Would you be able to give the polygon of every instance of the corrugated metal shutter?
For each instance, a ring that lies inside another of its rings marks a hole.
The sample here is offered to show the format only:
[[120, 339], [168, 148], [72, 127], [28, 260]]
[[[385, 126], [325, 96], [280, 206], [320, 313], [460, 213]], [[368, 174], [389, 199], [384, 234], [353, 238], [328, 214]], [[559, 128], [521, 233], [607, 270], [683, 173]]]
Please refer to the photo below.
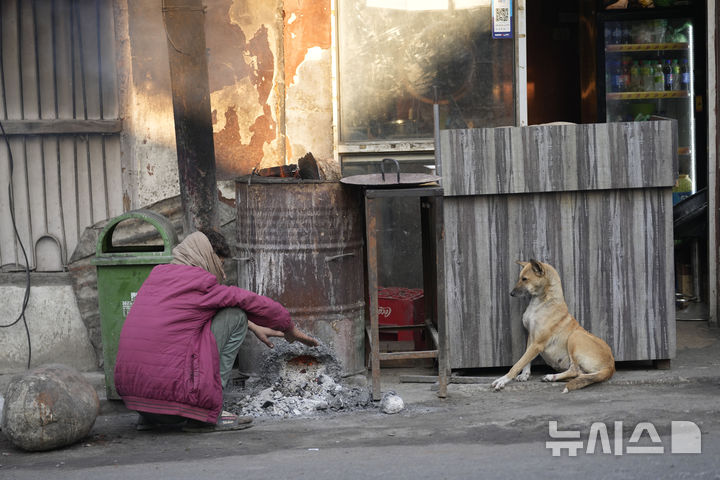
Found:
[[[11, 158], [6, 143], [0, 136], [0, 271], [24, 270], [24, 256], [13, 227], [13, 213], [18, 234], [26, 251], [30, 268], [36, 271], [60, 271], [64, 269], [84, 228], [98, 221], [122, 213], [119, 106], [115, 62], [113, 9], [111, 0], [0, 0], [0, 120], [9, 141]], [[8, 193], [11, 169], [14, 207], [12, 212]]]

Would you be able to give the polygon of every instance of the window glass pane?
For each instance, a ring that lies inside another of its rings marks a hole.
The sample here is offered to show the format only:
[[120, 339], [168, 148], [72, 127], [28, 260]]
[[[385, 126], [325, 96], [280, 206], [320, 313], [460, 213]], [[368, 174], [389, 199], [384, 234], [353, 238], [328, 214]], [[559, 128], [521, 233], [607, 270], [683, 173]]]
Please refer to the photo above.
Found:
[[437, 87], [441, 110], [441, 128], [486, 127], [515, 125], [514, 74], [514, 44], [512, 39], [492, 40], [490, 0], [339, 0], [338, 12], [340, 103], [340, 137], [342, 142], [384, 141], [433, 137], [433, 91]]

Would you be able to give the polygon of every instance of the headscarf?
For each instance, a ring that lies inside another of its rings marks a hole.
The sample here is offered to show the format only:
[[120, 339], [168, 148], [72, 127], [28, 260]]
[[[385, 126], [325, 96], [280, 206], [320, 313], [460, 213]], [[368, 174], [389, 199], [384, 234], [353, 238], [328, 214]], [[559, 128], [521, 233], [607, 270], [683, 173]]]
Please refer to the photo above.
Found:
[[212, 246], [206, 235], [201, 232], [197, 231], [187, 236], [183, 241], [172, 250], [173, 256], [172, 264], [176, 264], [200, 267], [216, 276], [220, 284], [225, 278], [221, 260], [214, 252]]

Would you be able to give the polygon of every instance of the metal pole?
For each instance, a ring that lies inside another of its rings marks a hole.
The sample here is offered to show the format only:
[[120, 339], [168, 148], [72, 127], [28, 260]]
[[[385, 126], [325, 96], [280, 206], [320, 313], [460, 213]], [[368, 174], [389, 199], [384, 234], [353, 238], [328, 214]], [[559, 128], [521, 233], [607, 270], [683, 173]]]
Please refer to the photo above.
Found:
[[168, 46], [178, 161], [179, 182], [184, 215], [184, 229], [188, 233], [200, 228], [217, 228], [219, 224], [215, 161], [205, 38], [204, 29], [205, 13], [201, 0], [163, 0], [163, 14]]
[[433, 94], [434, 98], [433, 105], [433, 115], [434, 137], [434, 151], [436, 171], [436, 175], [442, 177], [442, 167], [440, 153], [440, 122], [438, 88], [437, 86], [433, 86]]

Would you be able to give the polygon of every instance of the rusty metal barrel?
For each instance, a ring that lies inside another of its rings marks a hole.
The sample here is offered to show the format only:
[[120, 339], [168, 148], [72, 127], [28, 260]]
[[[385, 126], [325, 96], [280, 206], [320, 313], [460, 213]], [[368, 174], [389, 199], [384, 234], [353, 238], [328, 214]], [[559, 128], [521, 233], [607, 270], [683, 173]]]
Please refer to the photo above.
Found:
[[[343, 373], [348, 375], [365, 371], [364, 341], [365, 310], [362, 199], [357, 189], [333, 182], [247, 176], [236, 180], [237, 221], [236, 225], [238, 286], [275, 299], [287, 308], [298, 327], [314, 336], [334, 350], [343, 367]], [[262, 352], [267, 348], [249, 334], [240, 352], [239, 360], [240, 372], [257, 374]]]

